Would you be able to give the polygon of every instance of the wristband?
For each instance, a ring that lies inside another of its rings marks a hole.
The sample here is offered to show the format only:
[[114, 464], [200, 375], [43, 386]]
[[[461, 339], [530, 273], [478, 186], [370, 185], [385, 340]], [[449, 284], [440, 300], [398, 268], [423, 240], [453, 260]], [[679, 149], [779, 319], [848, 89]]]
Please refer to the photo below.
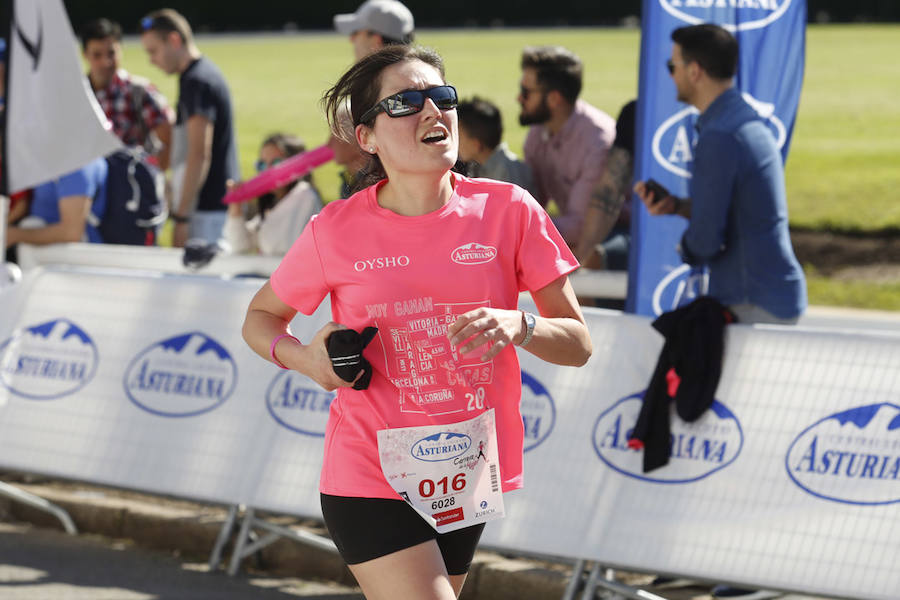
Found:
[[272, 342], [270, 348], [270, 356], [273, 362], [278, 366], [283, 369], [289, 369], [275, 356], [275, 349], [277, 344], [281, 339], [286, 338], [290, 338], [299, 343], [300, 343], [298, 339], [292, 335], [287, 333], [283, 333], [275, 337]]
[[184, 216], [172, 213], [170, 216], [173, 221], [177, 224], [187, 224], [190, 220], [190, 216]]

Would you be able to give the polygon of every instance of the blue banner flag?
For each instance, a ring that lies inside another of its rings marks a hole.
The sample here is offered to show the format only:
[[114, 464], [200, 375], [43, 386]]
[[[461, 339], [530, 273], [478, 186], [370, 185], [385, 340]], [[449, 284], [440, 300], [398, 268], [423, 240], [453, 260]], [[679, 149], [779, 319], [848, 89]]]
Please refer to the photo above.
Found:
[[[672, 49], [671, 32], [680, 27], [704, 23], [716, 23], [734, 34], [739, 44], [739, 63], [735, 83], [746, 101], [758, 111], [771, 130], [785, 160], [787, 155], [800, 97], [804, 69], [806, 0], [643, 0], [642, 33], [636, 132], [635, 180], [654, 179], [676, 196], [687, 197], [692, 168], [697, 108], [676, 101], [676, 89], [666, 68]], [[683, 305], [706, 293], [707, 275], [703, 268], [692, 268], [681, 261], [676, 249], [688, 222], [679, 216], [652, 217], [635, 195], [632, 222], [632, 238], [626, 310], [647, 315], [657, 315]]]

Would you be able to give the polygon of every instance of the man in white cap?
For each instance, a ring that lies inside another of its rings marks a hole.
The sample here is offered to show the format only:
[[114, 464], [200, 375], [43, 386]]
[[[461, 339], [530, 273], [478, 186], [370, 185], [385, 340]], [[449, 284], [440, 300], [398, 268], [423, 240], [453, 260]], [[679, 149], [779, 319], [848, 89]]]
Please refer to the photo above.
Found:
[[414, 36], [414, 17], [407, 7], [397, 0], [367, 0], [353, 14], [339, 14], [334, 16], [334, 25], [336, 30], [343, 35], [348, 35], [353, 46], [356, 61], [390, 44], [411, 44]]

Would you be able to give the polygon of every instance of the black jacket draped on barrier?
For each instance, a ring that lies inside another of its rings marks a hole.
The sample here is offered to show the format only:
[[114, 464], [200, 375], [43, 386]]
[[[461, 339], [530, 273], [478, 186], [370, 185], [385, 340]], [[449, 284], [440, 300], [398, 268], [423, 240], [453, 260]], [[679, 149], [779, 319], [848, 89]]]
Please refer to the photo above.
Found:
[[688, 422], [696, 421], [712, 404], [722, 370], [725, 325], [736, 321], [735, 316], [719, 302], [709, 297], [701, 297], [684, 307], [663, 314], [651, 324], [666, 339], [644, 397], [643, 404], [637, 422], [629, 439], [629, 447], [644, 450], [643, 469], [645, 473], [667, 464], [670, 456], [670, 401], [674, 399], [678, 416]]

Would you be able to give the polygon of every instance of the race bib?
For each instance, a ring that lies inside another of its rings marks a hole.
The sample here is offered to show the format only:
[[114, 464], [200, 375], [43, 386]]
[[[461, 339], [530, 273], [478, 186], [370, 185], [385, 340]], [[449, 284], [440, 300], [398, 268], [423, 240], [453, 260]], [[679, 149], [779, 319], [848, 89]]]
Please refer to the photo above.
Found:
[[390, 485], [433, 527], [441, 534], [503, 517], [504, 509], [501, 487], [494, 409], [489, 409], [477, 417], [454, 424], [412, 427], [380, 430], [377, 434], [380, 459], [383, 472]]

